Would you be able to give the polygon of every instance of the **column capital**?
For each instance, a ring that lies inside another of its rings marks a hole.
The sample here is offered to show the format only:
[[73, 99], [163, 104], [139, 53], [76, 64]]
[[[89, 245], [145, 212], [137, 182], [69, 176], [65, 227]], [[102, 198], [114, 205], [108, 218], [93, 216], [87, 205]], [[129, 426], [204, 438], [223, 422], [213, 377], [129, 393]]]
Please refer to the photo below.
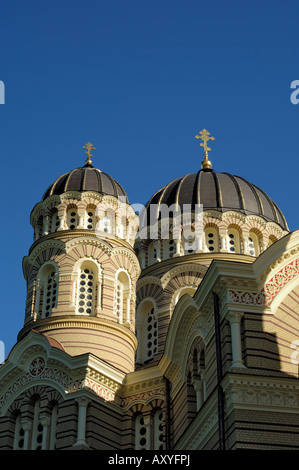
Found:
[[79, 397], [75, 398], [75, 400], [81, 408], [82, 407], [87, 407], [87, 406], [91, 400], [88, 398], [84, 396]]
[[25, 418], [21, 420], [21, 425], [24, 431], [30, 431], [32, 427], [32, 420], [28, 418]]
[[50, 416], [44, 415], [40, 415], [40, 421], [43, 427], [48, 427], [50, 425], [51, 421], [51, 420]]
[[240, 323], [243, 316], [244, 316], [244, 312], [238, 311], [228, 311], [226, 315], [226, 318], [229, 320], [230, 324], [235, 323]]

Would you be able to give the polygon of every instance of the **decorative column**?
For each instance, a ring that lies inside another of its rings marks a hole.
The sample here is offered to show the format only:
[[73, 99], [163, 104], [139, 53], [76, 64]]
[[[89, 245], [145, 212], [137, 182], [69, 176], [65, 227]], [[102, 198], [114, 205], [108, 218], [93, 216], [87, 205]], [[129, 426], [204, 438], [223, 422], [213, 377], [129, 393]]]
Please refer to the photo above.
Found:
[[97, 283], [97, 291], [96, 304], [96, 308], [98, 314], [100, 309], [101, 311], [102, 306], [102, 290], [103, 276], [101, 271], [100, 271], [98, 276]]
[[220, 248], [220, 252], [226, 252], [227, 250], [227, 237], [226, 232], [220, 231], [219, 236]]
[[48, 444], [48, 438], [50, 423], [50, 417], [48, 416], [40, 416], [40, 421], [42, 426], [43, 426], [42, 445], [42, 450], [47, 450]]
[[76, 289], [78, 281], [78, 273], [74, 273], [76, 274], [72, 274], [71, 278], [72, 288], [72, 293], [71, 302], [72, 306], [76, 306]]
[[24, 431], [24, 443], [23, 450], [29, 450], [30, 439], [30, 435], [32, 426], [32, 421], [28, 419], [25, 419], [21, 421], [21, 425]]
[[193, 380], [192, 384], [196, 393], [196, 407], [197, 411], [200, 409], [203, 403], [203, 385], [202, 380], [198, 378]]
[[176, 257], [180, 256], [180, 250], [181, 240], [179, 239], [174, 239], [175, 248], [175, 252], [173, 256]]
[[125, 310], [124, 314], [123, 322], [125, 326], [130, 326], [130, 302], [131, 296], [130, 291], [126, 291], [125, 293], [124, 291], [124, 306]]
[[142, 269], [144, 269], [146, 266], [146, 261], [145, 263], [146, 258], [146, 254], [143, 248], [142, 250], [139, 254], [140, 264]]
[[142, 321], [139, 319], [141, 318], [137, 318], [135, 323], [136, 333], [138, 344], [136, 355], [136, 361], [139, 365], [142, 361]]
[[180, 223], [178, 226], [176, 220], [177, 219], [174, 219], [174, 223], [173, 230], [172, 238], [174, 242], [174, 246], [175, 248], [174, 252], [173, 257], [177, 257], [181, 255], [181, 240], [182, 236], [181, 232], [181, 228]]
[[146, 429], [146, 432], [144, 437], [146, 438], [146, 442], [145, 446], [146, 450], [150, 450], [151, 448], [151, 419], [150, 415], [145, 414], [143, 415], [144, 421], [144, 425]]
[[58, 228], [57, 227], [57, 231], [65, 230], [66, 213], [66, 211], [64, 207], [61, 212], [61, 209], [58, 209], [58, 215], [60, 222], [60, 224]]
[[42, 285], [42, 283], [40, 279], [37, 279], [36, 282], [35, 290], [36, 292], [35, 298], [34, 315], [34, 320], [36, 320], [36, 319], [40, 313], [39, 310], [40, 304], [40, 300]]
[[47, 235], [49, 232], [49, 215], [46, 215], [44, 218], [43, 231], [43, 235]]
[[156, 252], [156, 260], [157, 262], [161, 262], [161, 245], [160, 240], [161, 239], [157, 240], [155, 244]]
[[249, 248], [249, 235], [247, 234], [243, 234], [243, 253], [247, 255], [250, 255]]
[[77, 229], [84, 229], [84, 222], [85, 212], [80, 210], [79, 212], [79, 209], [77, 214], [78, 218], [78, 222]]
[[86, 419], [87, 407], [90, 400], [85, 397], [81, 397], [76, 399], [76, 400], [78, 404], [78, 414], [77, 435], [77, 440], [74, 446], [83, 446], [88, 447], [85, 437], [86, 429]]
[[240, 327], [242, 316], [243, 318], [243, 313], [238, 311], [233, 312], [229, 312], [227, 316], [230, 323], [231, 331], [232, 353], [232, 363], [231, 368], [237, 367], [240, 368], [246, 368], [243, 362], [242, 355], [241, 331]]

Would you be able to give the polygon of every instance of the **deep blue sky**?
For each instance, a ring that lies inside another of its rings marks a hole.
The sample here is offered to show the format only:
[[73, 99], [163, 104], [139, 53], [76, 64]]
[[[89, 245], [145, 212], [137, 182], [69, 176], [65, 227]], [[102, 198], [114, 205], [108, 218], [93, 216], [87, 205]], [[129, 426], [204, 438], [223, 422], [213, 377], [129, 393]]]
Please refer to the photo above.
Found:
[[200, 169], [202, 149], [193, 136], [205, 127], [215, 138], [210, 155], [214, 169], [242, 176], [264, 189], [283, 211], [292, 230], [299, 228], [297, 201], [299, 133], [299, 106], [291, 103], [291, 82], [299, 78], [299, 1], [266, 1], [134, 0], [47, 0], [2, 0], [0, 10], [0, 78], [5, 84], [5, 105], [0, 105], [0, 133], [2, 214], [1, 219], [2, 248], [0, 338], [5, 344], [6, 356], [16, 340], [16, 336], [23, 324], [26, 288], [21, 263], [32, 242], [33, 232], [29, 222], [30, 212], [45, 190], [59, 175], [82, 165], [85, 160], [83, 145], [90, 140], [95, 146], [93, 164], [111, 175], [125, 187], [131, 203], [145, 203], [155, 191], [175, 178]]

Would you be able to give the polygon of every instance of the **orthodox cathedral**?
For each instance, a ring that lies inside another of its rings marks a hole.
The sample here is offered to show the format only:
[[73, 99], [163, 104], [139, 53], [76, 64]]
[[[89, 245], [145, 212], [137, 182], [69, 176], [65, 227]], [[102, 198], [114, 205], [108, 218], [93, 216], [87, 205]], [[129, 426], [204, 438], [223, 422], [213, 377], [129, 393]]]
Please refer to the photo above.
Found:
[[24, 324], [16, 343], [0, 367], [0, 450], [155, 450], [159, 451], [256, 449], [263, 450], [299, 449], [299, 230], [291, 233], [280, 209], [263, 190], [243, 177], [215, 171], [209, 159], [209, 141], [215, 140], [205, 129], [196, 136], [204, 150], [201, 170], [168, 182], [154, 194], [139, 215], [130, 204], [124, 188], [109, 175], [93, 166], [91, 151], [95, 150], [91, 143], [85, 144], [87, 158], [85, 165], [59, 176], [46, 191], [31, 213], [30, 220], [33, 230], [33, 243], [23, 261], [23, 271], [27, 286]]

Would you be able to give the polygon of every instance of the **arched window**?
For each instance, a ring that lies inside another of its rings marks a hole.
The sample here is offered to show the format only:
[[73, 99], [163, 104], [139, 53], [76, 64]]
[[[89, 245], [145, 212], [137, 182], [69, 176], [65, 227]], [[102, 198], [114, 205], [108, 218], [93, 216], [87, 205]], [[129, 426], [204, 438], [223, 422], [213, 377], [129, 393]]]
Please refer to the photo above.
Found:
[[230, 228], [227, 233], [227, 251], [233, 253], [240, 253], [240, 237], [239, 232], [235, 229]]
[[163, 413], [161, 408], [156, 408], [151, 416], [147, 415], [146, 418], [140, 411], [135, 417], [135, 450], [163, 450]]
[[69, 208], [67, 211], [67, 223], [68, 229], [73, 230], [77, 228], [79, 217], [78, 219], [77, 209], [75, 208]]
[[24, 430], [21, 423], [21, 414], [20, 412], [16, 415], [15, 426], [14, 440], [14, 444], [13, 446], [14, 450], [23, 450], [24, 448], [24, 434], [25, 436]]
[[218, 231], [213, 227], [206, 227], [204, 231], [205, 251], [216, 252], [220, 251], [219, 250], [219, 240]]
[[147, 359], [151, 359], [157, 352], [158, 348], [158, 324], [154, 308], [153, 308], [148, 312], [147, 317], [147, 323], [146, 327], [147, 341], [146, 345], [147, 353]]
[[60, 220], [58, 216], [58, 211], [56, 208], [52, 213], [50, 217], [49, 230], [50, 233], [55, 233], [60, 225]]
[[53, 402], [55, 403], [52, 403], [51, 413], [50, 422], [49, 434], [48, 438], [49, 442], [48, 448], [49, 446], [49, 450], [55, 450], [56, 444], [57, 420], [58, 422], [58, 410], [59, 406], [58, 403]]
[[31, 449], [34, 450], [41, 450], [42, 448], [43, 432], [43, 427], [40, 421], [39, 413], [40, 411], [40, 398], [37, 398], [34, 407], [33, 423], [32, 430], [32, 438]]
[[35, 314], [43, 316], [41, 317], [46, 318], [51, 315], [53, 308], [57, 307], [58, 289], [58, 285], [57, 280], [58, 270], [56, 266], [50, 263], [43, 266], [39, 271], [37, 276], [36, 285], [35, 310]]
[[150, 243], [148, 250], [148, 265], [150, 265], [154, 264], [157, 260], [157, 251], [156, 246], [154, 241]]
[[112, 208], [108, 208], [108, 209], [104, 211], [102, 210], [97, 210], [97, 215], [99, 219], [99, 223], [97, 225], [98, 230], [108, 234], [112, 234], [114, 235], [116, 234], [115, 227], [115, 212]]
[[127, 232], [127, 219], [125, 215], [118, 214], [116, 222], [116, 235], [118, 238], [125, 239], [126, 241], [128, 233]]
[[158, 351], [158, 321], [154, 305], [151, 300], [145, 300], [138, 309], [137, 316], [137, 321], [136, 325], [138, 342], [137, 357], [137, 362], [142, 363], [146, 361], [151, 360]]
[[74, 267], [72, 294], [72, 299], [71, 303], [75, 308], [77, 315], [96, 315], [102, 307], [102, 270], [101, 265], [92, 259], [86, 258], [78, 261]]
[[39, 216], [36, 223], [35, 228], [35, 240], [39, 239], [43, 234], [43, 216]]
[[150, 450], [150, 438], [149, 434], [148, 429], [145, 425], [144, 417], [142, 413], [140, 413], [136, 415], [135, 420], [135, 450]]
[[248, 248], [250, 255], [257, 257], [260, 253], [260, 247], [259, 238], [257, 234], [253, 232], [251, 232], [249, 233], [248, 244]]
[[114, 311], [117, 317], [118, 323], [123, 323], [129, 325], [130, 323], [130, 308], [131, 288], [130, 279], [128, 275], [125, 271], [121, 270], [116, 277], [115, 285], [114, 302]]
[[162, 410], [159, 408], [155, 410], [153, 417], [153, 450], [163, 450], [163, 414]]
[[175, 253], [175, 241], [172, 239], [164, 239], [163, 242], [163, 260], [168, 259], [173, 257]]
[[89, 265], [83, 264], [80, 269], [79, 272], [78, 293], [77, 298], [77, 313], [81, 315], [94, 315], [95, 293], [95, 286], [96, 280], [94, 271]]
[[52, 309], [55, 308], [57, 299], [57, 283], [55, 274], [56, 274], [54, 269], [52, 269], [48, 274], [45, 282], [44, 289], [43, 313], [43, 317], [47, 317], [51, 315]]
[[197, 400], [196, 391], [194, 385], [194, 383], [191, 371], [189, 371], [187, 375], [186, 387], [187, 391], [186, 404], [187, 402], [187, 418], [189, 422], [193, 419], [197, 411]]
[[[40, 397], [36, 396], [31, 403], [32, 418], [27, 417], [26, 420], [27, 427], [25, 432], [22, 425], [22, 416], [20, 412], [16, 415], [15, 426], [14, 439], [13, 450], [29, 450], [27, 449], [36, 450], [54, 450], [56, 445], [57, 420], [58, 416], [58, 403], [55, 401], [49, 404], [48, 412], [44, 415], [40, 417], [40, 405], [41, 401]], [[47, 422], [48, 426], [43, 426], [43, 418]]]
[[195, 232], [191, 230], [183, 230], [182, 238], [182, 242], [183, 250], [185, 255], [191, 254], [197, 251], [198, 249], [198, 241]]
[[90, 230], [94, 230], [95, 228], [95, 211], [92, 209], [87, 209], [86, 216], [86, 228]]

